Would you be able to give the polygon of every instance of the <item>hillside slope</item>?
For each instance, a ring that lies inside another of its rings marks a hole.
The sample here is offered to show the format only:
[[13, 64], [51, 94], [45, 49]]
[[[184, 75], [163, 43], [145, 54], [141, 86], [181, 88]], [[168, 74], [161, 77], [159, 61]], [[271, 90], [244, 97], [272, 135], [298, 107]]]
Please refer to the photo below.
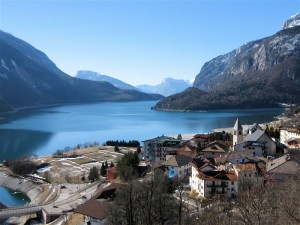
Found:
[[111, 83], [113, 85], [118, 88], [123, 89], [127, 89], [138, 90], [137, 88], [131, 85], [113, 77], [105, 75], [102, 75], [96, 72], [85, 70], [81, 70], [77, 72], [75, 76], [77, 78], [89, 80], [96, 81], [103, 81]]
[[166, 110], [202, 110], [213, 109], [246, 108], [271, 107], [278, 106], [278, 103], [300, 103], [300, 26], [290, 21], [289, 24], [293, 24], [296, 26], [284, 26], [284, 29], [272, 36], [255, 41], [250, 42], [224, 55], [219, 56], [204, 64], [194, 83], [194, 87], [203, 90], [197, 95], [195, 89], [188, 89], [180, 94], [168, 97], [157, 104], [154, 108]]
[[163, 96], [155, 95], [151, 95], [132, 90], [123, 90], [119, 89], [107, 82], [96, 82], [74, 78], [64, 73], [42, 52], [25, 42], [7, 33], [0, 31], [0, 112], [4, 112], [11, 111], [18, 108], [25, 107], [35, 107], [56, 104], [83, 103], [90, 102], [119, 101], [157, 100]]

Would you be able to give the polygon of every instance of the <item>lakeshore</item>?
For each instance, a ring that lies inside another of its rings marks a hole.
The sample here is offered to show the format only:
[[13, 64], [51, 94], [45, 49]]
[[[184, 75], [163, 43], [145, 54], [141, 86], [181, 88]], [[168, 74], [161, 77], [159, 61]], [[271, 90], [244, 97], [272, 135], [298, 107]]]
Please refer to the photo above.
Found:
[[20, 192], [26, 195], [30, 200], [30, 204], [34, 204], [39, 203], [39, 197], [42, 193], [42, 189], [39, 185], [32, 182], [33, 181], [26, 180], [22, 178], [13, 177], [12, 175], [8, 175], [6, 172], [2, 171], [0, 171], [0, 186], [2, 186], [17, 192]]

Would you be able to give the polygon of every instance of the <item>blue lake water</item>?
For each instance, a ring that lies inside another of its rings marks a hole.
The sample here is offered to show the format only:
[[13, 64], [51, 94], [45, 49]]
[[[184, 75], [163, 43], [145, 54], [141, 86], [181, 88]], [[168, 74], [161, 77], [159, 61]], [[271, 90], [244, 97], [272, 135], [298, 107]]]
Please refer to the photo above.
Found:
[[23, 205], [29, 202], [30, 200], [28, 197], [19, 192], [15, 192], [11, 190], [0, 186], [0, 201], [8, 206], [14, 206]]
[[[167, 112], [150, 110], [152, 106], [157, 102], [132, 102], [130, 103], [102, 103], [96, 104], [74, 105], [37, 109], [23, 110], [16, 113], [5, 116], [5, 119], [0, 119], [0, 161], [7, 159], [13, 159], [25, 155], [43, 155], [50, 154], [59, 149], [63, 149], [67, 146], [73, 147], [77, 145], [95, 141], [101, 144], [107, 140], [129, 140], [133, 139], [141, 141], [150, 138], [165, 134], [185, 134], [208, 132], [215, 128], [232, 127], [238, 116], [243, 124], [251, 124], [255, 122], [259, 123], [272, 121], [276, 117], [284, 111], [280, 108], [276, 109], [234, 110], [199, 112]], [[0, 201], [8, 205], [20, 205], [25, 203], [29, 200], [22, 195], [13, 194], [7, 189], [0, 187]]]
[[79, 144], [96, 141], [101, 144], [108, 140], [129, 140], [133, 139], [141, 141], [150, 138], [162, 135], [175, 134], [210, 132], [213, 128], [228, 127], [232, 127], [238, 116], [243, 124], [251, 124], [255, 122], [259, 123], [272, 121], [276, 115], [277, 116], [283, 112], [282, 108], [273, 109], [231, 110], [200, 112], [167, 112], [150, 110], [152, 106], [157, 102], [127, 102], [125, 103], [105, 103], [72, 105], [38, 109], [24, 110], [5, 116], [5, 119], [0, 120], [0, 161], [7, 159], [11, 159], [26, 155], [43, 155], [50, 154], [59, 149], [63, 149], [67, 146], [73, 147]]

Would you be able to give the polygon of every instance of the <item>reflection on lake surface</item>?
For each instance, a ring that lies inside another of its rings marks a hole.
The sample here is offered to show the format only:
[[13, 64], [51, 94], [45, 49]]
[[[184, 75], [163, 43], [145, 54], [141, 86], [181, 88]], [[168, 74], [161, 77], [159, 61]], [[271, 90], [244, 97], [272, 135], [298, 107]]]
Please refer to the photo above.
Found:
[[7, 116], [4, 120], [0, 120], [0, 160], [19, 157], [19, 156], [36, 154], [41, 155], [50, 154], [59, 149], [63, 149], [67, 146], [73, 147], [79, 144], [96, 141], [101, 144], [107, 140], [111, 140], [122, 139], [126, 140], [135, 139], [141, 141], [148, 138], [155, 137], [160, 135], [209, 132], [214, 128], [227, 127], [232, 127], [238, 116], [243, 124], [261, 123], [270, 121], [283, 112], [283, 108], [271, 109], [239, 110], [231, 110], [200, 112], [171, 112], [155, 111], [150, 109], [156, 102], [127, 102], [125, 103], [105, 103], [61, 106], [48, 108], [25, 110]]

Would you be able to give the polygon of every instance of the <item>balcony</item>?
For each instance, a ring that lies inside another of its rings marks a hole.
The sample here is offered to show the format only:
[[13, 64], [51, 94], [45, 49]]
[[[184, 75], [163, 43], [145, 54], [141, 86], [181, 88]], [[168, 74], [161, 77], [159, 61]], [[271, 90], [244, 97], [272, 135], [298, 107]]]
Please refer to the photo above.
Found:
[[228, 183], [222, 183], [220, 184], [207, 184], [206, 187], [213, 188], [227, 188], [228, 187]]
[[207, 193], [210, 195], [214, 195], [218, 194], [219, 195], [226, 195], [229, 193], [226, 191], [222, 192], [224, 191], [211, 191]]

